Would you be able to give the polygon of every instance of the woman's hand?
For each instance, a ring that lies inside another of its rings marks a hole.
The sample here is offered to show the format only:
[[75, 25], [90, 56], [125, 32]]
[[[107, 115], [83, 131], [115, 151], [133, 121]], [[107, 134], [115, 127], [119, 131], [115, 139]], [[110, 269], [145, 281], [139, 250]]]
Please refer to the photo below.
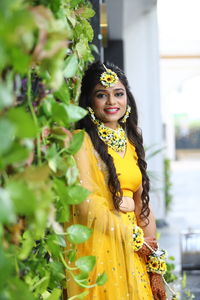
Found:
[[[144, 239], [147, 244], [154, 250], [157, 250], [158, 247], [156, 239], [153, 237], [145, 237]], [[138, 253], [141, 255], [145, 255], [148, 256], [153, 253], [152, 252], [144, 243], [142, 247], [139, 251], [138, 249]]]
[[155, 273], [149, 273], [150, 275], [150, 283], [154, 299], [155, 300], [166, 300], [166, 295], [165, 286], [163, 280], [162, 275]]

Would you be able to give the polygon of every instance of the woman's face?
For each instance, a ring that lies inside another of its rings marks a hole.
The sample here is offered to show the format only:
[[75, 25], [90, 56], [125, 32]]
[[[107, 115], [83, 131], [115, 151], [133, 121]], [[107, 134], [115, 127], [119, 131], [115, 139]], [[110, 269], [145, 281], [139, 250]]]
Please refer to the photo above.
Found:
[[106, 126], [111, 128], [116, 129], [118, 124], [118, 120], [122, 118], [124, 115], [126, 111], [127, 103], [127, 97], [126, 90], [123, 84], [119, 81], [112, 87], [106, 88], [100, 84], [97, 84], [94, 89], [92, 95], [92, 108], [94, 111], [96, 117], [103, 122]]

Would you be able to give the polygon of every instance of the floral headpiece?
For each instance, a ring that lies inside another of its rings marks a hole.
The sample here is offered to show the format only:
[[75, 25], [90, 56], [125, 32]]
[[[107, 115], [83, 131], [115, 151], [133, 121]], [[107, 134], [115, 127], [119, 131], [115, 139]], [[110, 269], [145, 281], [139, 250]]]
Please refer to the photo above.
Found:
[[119, 80], [117, 74], [115, 72], [110, 69], [106, 68], [106, 67], [103, 63], [103, 65], [105, 69], [105, 71], [101, 74], [100, 79], [101, 84], [106, 87], [111, 87], [116, 84]]

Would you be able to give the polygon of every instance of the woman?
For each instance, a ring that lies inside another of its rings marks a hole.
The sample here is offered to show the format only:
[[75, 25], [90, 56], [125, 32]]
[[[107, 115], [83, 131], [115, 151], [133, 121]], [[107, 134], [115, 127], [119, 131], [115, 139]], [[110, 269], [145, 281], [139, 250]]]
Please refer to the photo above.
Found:
[[[82, 204], [73, 207], [72, 224], [83, 224], [93, 229], [93, 233], [90, 239], [77, 247], [77, 256], [95, 255], [97, 259], [97, 263], [90, 277], [91, 284], [100, 273], [106, 272], [109, 280], [102, 286], [90, 289], [90, 294], [84, 299], [113, 300], [148, 300], [152, 299], [161, 300], [166, 299], [162, 276], [156, 273], [147, 273], [146, 261], [151, 253], [157, 248], [155, 220], [149, 205], [149, 179], [146, 172], [146, 165], [141, 132], [137, 126], [138, 122], [136, 103], [130, 91], [127, 80], [123, 72], [117, 67], [111, 64], [103, 64], [98, 62], [91, 65], [83, 78], [79, 105], [88, 110], [88, 115], [78, 123], [78, 128], [86, 130], [83, 145], [75, 157], [80, 175], [80, 183], [92, 192]], [[136, 223], [143, 229], [145, 241], [150, 247], [138, 240], [138, 251], [134, 251], [133, 240], [133, 229]], [[75, 281], [68, 279], [68, 296], [73, 296], [84, 291], [73, 282]]]

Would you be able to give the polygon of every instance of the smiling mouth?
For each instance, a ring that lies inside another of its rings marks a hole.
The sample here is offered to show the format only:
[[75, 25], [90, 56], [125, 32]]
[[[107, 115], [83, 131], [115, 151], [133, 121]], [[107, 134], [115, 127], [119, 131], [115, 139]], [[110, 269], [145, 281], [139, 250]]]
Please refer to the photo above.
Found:
[[104, 109], [105, 112], [109, 114], [113, 114], [118, 112], [119, 110], [119, 108], [108, 108]]

